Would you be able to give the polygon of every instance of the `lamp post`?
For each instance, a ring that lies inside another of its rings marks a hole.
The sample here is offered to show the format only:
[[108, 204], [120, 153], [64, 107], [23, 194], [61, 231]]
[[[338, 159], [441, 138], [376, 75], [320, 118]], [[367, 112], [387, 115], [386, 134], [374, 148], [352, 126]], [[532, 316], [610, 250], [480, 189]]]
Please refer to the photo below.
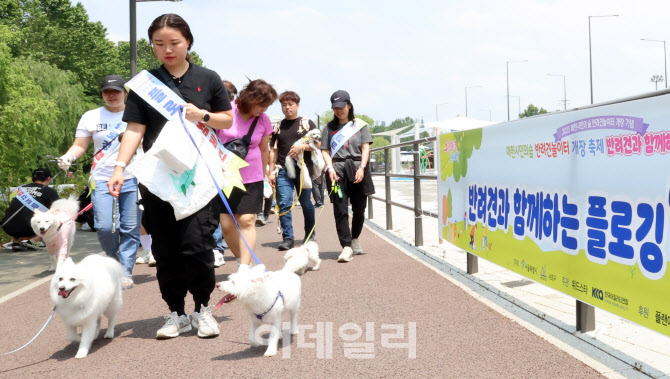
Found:
[[668, 88], [667, 83], [667, 61], [666, 46], [666, 42], [665, 40], [661, 40], [645, 39], [643, 38], [640, 40], [645, 41], [657, 42], [661, 42], [663, 43], [664, 51], [664, 60], [665, 74], [664, 78], [665, 82], [665, 88]]
[[509, 96], [510, 98], [509, 91], [509, 64], [512, 63], [516, 63], [529, 62], [526, 60], [522, 60], [518, 61], [507, 61], [506, 64], [507, 72], [506, 76], [507, 80], [507, 105], [508, 121], [510, 120], [509, 103]]
[[520, 102], [520, 95], [510, 95], [509, 97], [513, 98], [517, 98], [518, 100], [518, 114], [519, 114], [518, 118], [520, 118], [521, 111]]
[[165, 1], [178, 2], [182, 0], [129, 0], [130, 26], [130, 75], [132, 79], [137, 73], [137, 51], [136, 28], [136, 2], [161, 1]]
[[566, 77], [565, 75], [557, 74], [547, 74], [548, 76], [552, 76], [563, 77], [564, 96], [564, 101], [563, 99], [564, 105], [564, 110], [567, 110], [567, 105], [566, 86]]
[[477, 86], [473, 86], [465, 87], [465, 115], [467, 118], [468, 114], [467, 97], [467, 90], [470, 88], [478, 88], [482, 86], [478, 85]]
[[435, 113], [436, 121], [439, 121], [438, 114], [438, 106], [441, 105], [448, 104], [448, 102], [439, 102], [441, 103], [436, 103], [435, 106]]
[[592, 69], [592, 64], [591, 43], [591, 18], [606, 17], [618, 17], [618, 15], [601, 15], [597, 16], [588, 16], [589, 36], [589, 55], [590, 77], [590, 99], [592, 105], [593, 103], [593, 90]]
[[315, 114], [317, 117], [317, 128], [321, 129], [319, 128], [321, 128], [320, 123], [320, 116], [319, 114], [315, 112]]

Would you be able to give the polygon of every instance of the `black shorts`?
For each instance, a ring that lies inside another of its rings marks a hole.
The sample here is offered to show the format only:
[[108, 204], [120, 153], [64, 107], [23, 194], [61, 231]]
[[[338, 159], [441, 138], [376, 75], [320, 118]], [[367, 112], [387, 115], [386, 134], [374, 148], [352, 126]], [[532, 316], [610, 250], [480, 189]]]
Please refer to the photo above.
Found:
[[[263, 195], [264, 181], [257, 181], [259, 182], [245, 183], [246, 192], [236, 187], [232, 191], [227, 200], [233, 214], [256, 214], [261, 213], [263, 204]], [[229, 213], [219, 195], [217, 197], [220, 209], [220, 213], [230, 214]]]

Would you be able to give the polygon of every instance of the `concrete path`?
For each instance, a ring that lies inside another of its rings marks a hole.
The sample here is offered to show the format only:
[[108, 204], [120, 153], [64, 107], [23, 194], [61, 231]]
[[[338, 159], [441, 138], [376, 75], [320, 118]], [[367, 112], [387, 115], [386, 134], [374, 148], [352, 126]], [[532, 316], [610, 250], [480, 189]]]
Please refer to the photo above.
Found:
[[[232, 301], [213, 313], [220, 324], [221, 335], [213, 339], [199, 339], [193, 331], [172, 340], [157, 341], [154, 336], [168, 310], [160, 297], [154, 269], [140, 264], [134, 269], [136, 287], [124, 292], [124, 303], [113, 340], [96, 339], [90, 355], [83, 360], [73, 359], [78, 346], [68, 342], [62, 321], [57, 316], [34, 343], [18, 353], [0, 358], [0, 377], [22, 378], [27, 377], [186, 377], [279, 377], [292, 376], [315, 377], [394, 377], [581, 378], [602, 377], [597, 371], [481, 302], [434, 270], [412, 258], [366, 227], [361, 238], [366, 253], [345, 264], [336, 262], [340, 249], [334, 229], [331, 208], [329, 204], [319, 219], [317, 234], [323, 261], [321, 270], [308, 272], [302, 276], [303, 296], [299, 319], [301, 333], [271, 358], [263, 357], [264, 348], [252, 348], [247, 341], [248, 317], [239, 303]], [[10, 298], [7, 294], [43, 276], [47, 258], [40, 265], [38, 256], [2, 252], [0, 258], [3, 271], [0, 310], [0, 353], [15, 349], [29, 340], [44, 323], [52, 309], [47, 282]], [[283, 263], [282, 254], [275, 249], [281, 238], [276, 232], [276, 217], [272, 216], [271, 223], [258, 229], [257, 255], [270, 270], [279, 269]], [[79, 232], [73, 255], [79, 260], [82, 255], [100, 252], [95, 233]], [[228, 251], [227, 264], [217, 269], [217, 280], [223, 280], [237, 268]], [[302, 230], [300, 212], [298, 207], [294, 219], [296, 231]], [[220, 299], [221, 293], [214, 292], [212, 304]], [[192, 310], [193, 302], [187, 298], [187, 311]]]

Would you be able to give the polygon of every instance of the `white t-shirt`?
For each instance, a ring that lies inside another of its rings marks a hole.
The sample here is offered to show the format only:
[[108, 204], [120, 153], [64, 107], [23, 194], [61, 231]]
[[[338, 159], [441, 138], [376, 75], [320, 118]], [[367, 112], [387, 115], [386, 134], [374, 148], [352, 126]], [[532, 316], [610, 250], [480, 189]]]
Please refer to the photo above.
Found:
[[[80, 120], [76, 130], [75, 137], [92, 137], [94, 144], [94, 152], [98, 152], [101, 148], [113, 140], [104, 151], [104, 155], [99, 159], [93, 171], [93, 180], [109, 180], [113, 173], [115, 164], [117, 160], [120, 146], [119, 138], [114, 138], [126, 130], [127, 124], [122, 121], [123, 111], [119, 112], [110, 112], [104, 107], [85, 112]], [[134, 177], [126, 173], [124, 175], [125, 179], [130, 179]]]

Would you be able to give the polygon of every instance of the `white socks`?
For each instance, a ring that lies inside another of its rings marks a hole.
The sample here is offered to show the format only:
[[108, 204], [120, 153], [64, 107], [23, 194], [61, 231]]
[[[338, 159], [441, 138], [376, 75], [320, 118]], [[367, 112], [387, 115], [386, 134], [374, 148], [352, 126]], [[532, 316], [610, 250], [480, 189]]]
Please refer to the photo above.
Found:
[[151, 251], [152, 240], [151, 236], [147, 234], [148, 235], [140, 235], [140, 243], [143, 248], [147, 251]]

